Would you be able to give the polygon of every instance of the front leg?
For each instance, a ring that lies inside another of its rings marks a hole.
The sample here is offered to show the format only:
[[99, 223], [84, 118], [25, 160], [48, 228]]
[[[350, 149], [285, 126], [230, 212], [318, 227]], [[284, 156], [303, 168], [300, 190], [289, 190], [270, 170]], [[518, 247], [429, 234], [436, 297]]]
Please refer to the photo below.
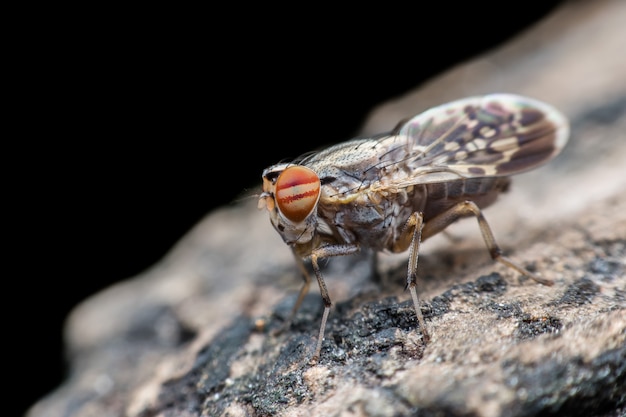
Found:
[[318, 259], [334, 256], [341, 256], [356, 253], [359, 249], [358, 245], [329, 245], [312, 250], [311, 257], [312, 266], [316, 276], [324, 304], [324, 310], [320, 328], [315, 352], [312, 359], [314, 364], [319, 358], [327, 320], [331, 305], [332, 305], [325, 283], [318, 264]]
[[296, 264], [300, 270], [303, 281], [304, 281], [297, 298], [293, 306], [290, 314], [288, 319], [284, 322], [282, 326], [274, 331], [272, 335], [277, 335], [290, 328], [295, 316], [301, 305], [305, 296], [309, 290], [311, 281], [310, 276], [305, 266], [302, 258], [296, 254], [296, 252], [292, 250]]

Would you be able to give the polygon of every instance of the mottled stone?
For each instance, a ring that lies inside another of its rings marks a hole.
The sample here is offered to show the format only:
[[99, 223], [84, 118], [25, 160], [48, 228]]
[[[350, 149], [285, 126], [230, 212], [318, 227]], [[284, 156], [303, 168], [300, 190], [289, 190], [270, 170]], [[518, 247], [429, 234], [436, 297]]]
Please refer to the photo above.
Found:
[[380, 256], [379, 280], [375, 282], [367, 254], [334, 259], [324, 266], [333, 304], [319, 363], [309, 364], [323, 308], [316, 288], [307, 296], [291, 328], [276, 333], [290, 312], [301, 280], [290, 253], [271, 226], [266, 214], [248, 203], [211, 212], [166, 258], [148, 272], [108, 289], [79, 305], [68, 319], [66, 337], [72, 372], [64, 385], [30, 409], [28, 417], [95, 416], [405, 416], [620, 416], [626, 412], [626, 131], [626, 56], [624, 52], [626, 2], [604, 0], [566, 3], [555, 14], [505, 46], [453, 70], [394, 103], [383, 105], [371, 118], [365, 130], [384, 131], [396, 121], [432, 105], [465, 96], [503, 90], [536, 97], [562, 109], [572, 121], [572, 139], [561, 155], [543, 168], [514, 178], [510, 193], [485, 213], [507, 255], [555, 283], [552, 287], [542, 286], [490, 261], [474, 220], [468, 219], [450, 229], [461, 240], [436, 237], [424, 243], [420, 256], [418, 288], [432, 339], [425, 347], [416, 326], [411, 301], [405, 291], [406, 256]]

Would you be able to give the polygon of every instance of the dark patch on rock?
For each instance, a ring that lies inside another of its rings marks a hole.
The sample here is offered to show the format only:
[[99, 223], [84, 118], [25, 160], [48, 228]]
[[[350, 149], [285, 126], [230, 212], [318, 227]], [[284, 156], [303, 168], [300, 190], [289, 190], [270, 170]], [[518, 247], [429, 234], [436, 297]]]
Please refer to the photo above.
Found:
[[507, 282], [505, 281], [499, 273], [495, 272], [490, 274], [481, 276], [477, 279], [475, 284], [477, 291], [482, 292], [492, 292], [498, 295], [503, 294], [506, 290], [508, 286]]
[[621, 305], [626, 305], [626, 289], [624, 289], [616, 288], [615, 291], [615, 298], [614, 296], [615, 301], [619, 303]]
[[[311, 327], [311, 323], [319, 324], [323, 310], [323, 301], [319, 293], [310, 292], [305, 296], [300, 307], [293, 318], [290, 328], [295, 331], [302, 332], [310, 331]], [[278, 327], [284, 324], [290, 317], [297, 298], [297, 294], [293, 294], [292, 296], [286, 297], [276, 305], [272, 314], [273, 318], [277, 318], [279, 320], [270, 320], [270, 325]]]
[[486, 309], [495, 313], [499, 319], [504, 319], [514, 317], [520, 317], [523, 315], [523, 311], [519, 303], [500, 303], [495, 301], [486, 305]]
[[451, 300], [443, 295], [435, 296], [429, 304], [429, 311], [428, 317], [436, 317], [441, 316], [448, 312]]
[[455, 285], [441, 295], [446, 300], [451, 301], [458, 297], [465, 299], [469, 299], [477, 297], [481, 293], [492, 293], [496, 295], [500, 295], [506, 291], [508, 284], [499, 273], [495, 272], [488, 275], [482, 276], [475, 281]]
[[563, 295], [560, 299], [554, 302], [555, 305], [563, 304], [576, 305], [582, 305], [591, 302], [600, 289], [600, 287], [588, 278], [584, 277], [568, 286]]
[[310, 391], [303, 380], [303, 371], [309, 368], [309, 359], [313, 352], [312, 338], [299, 334], [297, 337], [290, 337], [278, 355], [262, 363], [254, 374], [249, 374], [234, 382], [228, 393], [229, 397], [237, 398], [253, 407], [258, 415], [275, 415], [287, 405], [292, 402], [300, 403], [306, 399], [310, 399], [311, 395]]
[[185, 343], [193, 339], [196, 335], [196, 331], [190, 328], [180, 321], [176, 314], [169, 305], [155, 304], [137, 310], [137, 314], [129, 317], [130, 321], [126, 325], [125, 337], [128, 342], [134, 342], [153, 343], [165, 347], [175, 347]]
[[456, 298], [460, 298], [466, 300], [478, 299], [481, 295], [490, 294], [497, 297], [507, 291], [508, 284], [499, 273], [495, 272], [490, 274], [479, 277], [476, 281], [459, 284], [453, 286], [442, 294], [433, 298], [430, 304], [431, 309], [429, 316], [432, 317], [440, 316], [448, 312], [450, 303]]
[[198, 388], [205, 393], [212, 393], [216, 388], [220, 386], [229, 374], [231, 361], [235, 359], [236, 354], [249, 338], [253, 324], [249, 318], [244, 317], [240, 317], [234, 321], [232, 326], [220, 332], [214, 340], [198, 353], [193, 369], [203, 370], [208, 368], [212, 371], [204, 375], [202, 379], [198, 382]]
[[[375, 353], [385, 352], [394, 346], [402, 345], [408, 333], [419, 331], [412, 302], [410, 301], [398, 303], [397, 297], [388, 297], [381, 300], [365, 302], [350, 300], [339, 304], [337, 309], [345, 314], [337, 314], [327, 327], [327, 336], [323, 346], [323, 351], [328, 348], [328, 353], [322, 353], [322, 357], [328, 354], [336, 361], [345, 362], [349, 352], [352, 361], [355, 356], [365, 357]], [[349, 316], [348, 311], [358, 307], [361, 303], [359, 310]]]
[[525, 314], [523, 318], [518, 321], [518, 326], [516, 332], [516, 337], [521, 340], [532, 339], [539, 335], [547, 333], [557, 333], [562, 329], [563, 325], [560, 319], [551, 316], [543, 317], [532, 317], [529, 315]]
[[587, 270], [594, 274], [600, 275], [602, 279], [609, 282], [614, 280], [615, 278], [624, 273], [624, 264], [615, 259], [611, 259], [604, 257], [595, 257], [588, 265]]
[[517, 399], [505, 415], [528, 416], [581, 416], [600, 415], [618, 407], [623, 407], [626, 402], [626, 346], [604, 352], [589, 362], [579, 359], [565, 358], [558, 355], [551, 355], [540, 362], [532, 363], [512, 363], [504, 364], [505, 382], [515, 391]]
[[[313, 340], [310, 336], [299, 334], [288, 336], [277, 355], [271, 355], [264, 351], [273, 347], [269, 345], [277, 342], [275, 338], [269, 337], [262, 350], [253, 354], [258, 356], [258, 370], [231, 380], [230, 375], [232, 362], [250, 334], [250, 321], [242, 318], [234, 325], [223, 332], [206, 347], [199, 355], [193, 370], [189, 372], [179, 381], [166, 384], [167, 391], [172, 395], [184, 395], [185, 399], [179, 398], [176, 404], [186, 404], [188, 410], [201, 405], [196, 414], [209, 415], [221, 415], [232, 400], [236, 399], [253, 407], [259, 415], [274, 415], [287, 404], [294, 401], [300, 402], [311, 395], [302, 380], [302, 372], [309, 367], [309, 360], [313, 352]], [[159, 398], [164, 400], [164, 395]]]
[[248, 339], [251, 333], [252, 323], [250, 319], [243, 317], [238, 317], [230, 327], [224, 329], [208, 344], [198, 353], [194, 365], [180, 378], [165, 382], [159, 396], [157, 406], [144, 415], [157, 415], [161, 412], [169, 412], [171, 408], [185, 403], [185, 409], [194, 413], [201, 414], [203, 409], [210, 409], [219, 415], [227, 405], [222, 402], [204, 404], [208, 399], [221, 397], [221, 393], [224, 391], [227, 379], [230, 373], [230, 366], [240, 348]]
[[416, 326], [415, 309], [411, 300], [407, 300], [399, 304], [397, 297], [387, 297], [385, 299], [364, 304], [361, 310], [363, 314], [363, 320], [367, 325], [370, 330], [369, 333], [376, 333], [387, 328], [400, 328], [404, 330], [414, 329]]

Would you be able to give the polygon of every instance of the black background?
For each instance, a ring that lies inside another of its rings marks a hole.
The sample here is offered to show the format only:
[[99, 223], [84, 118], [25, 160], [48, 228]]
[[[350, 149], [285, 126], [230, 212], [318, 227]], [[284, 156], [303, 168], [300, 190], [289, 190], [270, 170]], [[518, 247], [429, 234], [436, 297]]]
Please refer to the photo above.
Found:
[[15, 106], [25, 118], [19, 118], [18, 150], [4, 156], [16, 166], [9, 179], [16, 192], [9, 205], [18, 211], [6, 220], [19, 231], [12, 244], [12, 288], [4, 292], [19, 303], [12, 311], [8, 344], [15, 348], [23, 365], [13, 381], [24, 395], [22, 410], [58, 386], [66, 372], [62, 349], [62, 327], [65, 317], [77, 303], [110, 284], [138, 274], [157, 261], [205, 215], [260, 184], [260, 173], [266, 166], [321, 146], [352, 138], [374, 105], [409, 91], [443, 70], [500, 44], [548, 14], [559, 2], [552, 1], [532, 6], [503, 2], [500, 9], [444, 4], [390, 10], [379, 5], [351, 16], [302, 4], [298, 9], [251, 9], [241, 4], [241, 10], [93, 10], [77, 18], [49, 24], [33, 39], [21, 65], [23, 91]]

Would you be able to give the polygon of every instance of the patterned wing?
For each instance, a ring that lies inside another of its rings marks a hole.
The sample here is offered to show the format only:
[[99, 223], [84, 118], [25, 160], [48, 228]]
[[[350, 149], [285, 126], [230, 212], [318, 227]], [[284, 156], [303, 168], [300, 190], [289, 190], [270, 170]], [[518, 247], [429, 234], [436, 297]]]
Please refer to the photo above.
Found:
[[407, 147], [407, 157], [404, 162], [409, 175], [389, 185], [400, 187], [412, 184], [439, 182], [461, 178], [492, 176], [507, 176], [532, 169], [548, 161], [560, 152], [568, 140], [569, 130], [567, 119], [552, 106], [530, 98], [509, 94], [494, 94], [463, 99], [432, 108], [412, 118], [396, 130], [395, 141]]

